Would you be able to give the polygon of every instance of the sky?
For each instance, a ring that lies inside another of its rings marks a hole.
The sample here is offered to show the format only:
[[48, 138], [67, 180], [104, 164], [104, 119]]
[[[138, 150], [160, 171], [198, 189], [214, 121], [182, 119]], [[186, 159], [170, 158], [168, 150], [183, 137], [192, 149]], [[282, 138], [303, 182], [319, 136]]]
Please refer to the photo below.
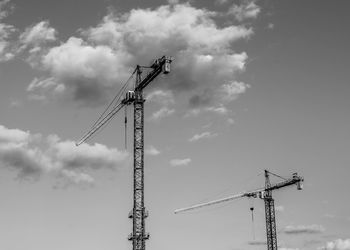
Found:
[[[136, 65], [150, 66], [154, 59], [167, 55], [174, 57], [171, 74], [158, 76], [145, 90], [145, 204], [150, 216], [146, 219], [146, 231], [151, 234], [145, 249], [160, 250], [211, 250], [266, 249], [265, 223], [263, 200], [241, 198], [221, 205], [175, 215], [176, 209], [263, 187], [265, 169], [287, 178], [296, 172], [305, 179], [303, 191], [299, 191], [293, 186], [274, 192], [279, 249], [350, 250], [350, 203], [348, 197], [349, 184], [350, 112], [348, 65], [350, 37], [348, 30], [350, 1], [224, 0], [207, 1], [159, 0], [142, 1], [94, 0], [57, 1], [47, 0], [0, 0], [0, 179], [0, 249], [12, 250], [93, 250], [132, 249], [127, 237], [133, 229], [128, 214], [132, 207], [132, 107], [128, 108], [128, 129], [124, 130], [124, 112], [119, 113], [106, 127], [90, 140], [78, 147], [74, 144], [92, 125], [132, 73]], [[249, 209], [252, 205], [255, 209], [253, 223]], [[282, 180], [276, 177], [271, 177], [272, 184]], [[126, 133], [128, 140], [125, 146], [124, 138]]]

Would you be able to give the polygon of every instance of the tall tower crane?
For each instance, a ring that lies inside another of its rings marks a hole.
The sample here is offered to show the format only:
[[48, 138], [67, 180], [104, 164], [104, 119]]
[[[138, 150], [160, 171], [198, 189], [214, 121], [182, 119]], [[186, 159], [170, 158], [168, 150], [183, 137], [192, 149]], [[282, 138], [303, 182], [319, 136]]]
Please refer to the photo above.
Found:
[[[253, 191], [245, 192], [234, 195], [224, 198], [204, 203], [197, 204], [189, 207], [175, 210], [175, 214], [179, 213], [204, 207], [221, 203], [244, 197], [252, 198], [256, 198], [258, 197], [264, 200], [265, 204], [266, 232], [267, 238], [267, 250], [277, 250], [277, 245], [276, 226], [275, 215], [274, 200], [272, 197], [272, 191], [285, 187], [296, 184], [298, 191], [302, 189], [303, 178], [294, 173], [291, 178], [287, 179], [283, 178], [266, 170], [264, 171], [265, 177], [265, 187]], [[270, 174], [277, 176], [284, 179], [283, 181], [272, 185], [269, 178]]]
[[[143, 91], [158, 75], [162, 73], [166, 74], [170, 73], [170, 65], [173, 59], [167, 56], [163, 56], [162, 58], [156, 59], [152, 65], [148, 67], [137, 65], [132, 75], [97, 121], [96, 121], [92, 127], [76, 144], [78, 146], [83, 143], [100, 130], [104, 126], [125, 106], [133, 104], [134, 106], [134, 141], [133, 145], [134, 163], [133, 198], [133, 208], [128, 217], [133, 220], [133, 232], [127, 237], [132, 242], [133, 250], [145, 250], [145, 240], [149, 239], [149, 234], [145, 232], [145, 219], [148, 215], [144, 205], [144, 104]], [[126, 92], [127, 84], [134, 74], [136, 74], [136, 82], [133, 90]], [[142, 79], [142, 68], [148, 68], [152, 70]], [[121, 100], [121, 96], [125, 93], [126, 94], [125, 98]]]

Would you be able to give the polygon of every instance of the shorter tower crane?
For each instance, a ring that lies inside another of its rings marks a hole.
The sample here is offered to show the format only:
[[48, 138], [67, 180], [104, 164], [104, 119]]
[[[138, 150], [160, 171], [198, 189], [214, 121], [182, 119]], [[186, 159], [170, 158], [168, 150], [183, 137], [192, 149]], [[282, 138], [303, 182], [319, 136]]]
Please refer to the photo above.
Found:
[[[266, 229], [267, 239], [267, 244], [268, 250], [277, 250], [277, 243], [276, 228], [275, 215], [274, 200], [272, 197], [272, 191], [285, 187], [296, 184], [298, 190], [302, 190], [302, 182], [305, 180], [296, 173], [293, 174], [291, 178], [287, 179], [268, 171], [269, 170], [264, 170], [265, 178], [265, 187], [251, 191], [241, 193], [224, 198], [204, 203], [197, 204], [192, 206], [175, 210], [175, 214], [208, 206], [222, 203], [236, 199], [244, 197], [253, 198], [260, 198], [264, 200], [265, 204]], [[269, 179], [270, 174], [274, 175], [285, 180], [275, 184], [271, 184]]]

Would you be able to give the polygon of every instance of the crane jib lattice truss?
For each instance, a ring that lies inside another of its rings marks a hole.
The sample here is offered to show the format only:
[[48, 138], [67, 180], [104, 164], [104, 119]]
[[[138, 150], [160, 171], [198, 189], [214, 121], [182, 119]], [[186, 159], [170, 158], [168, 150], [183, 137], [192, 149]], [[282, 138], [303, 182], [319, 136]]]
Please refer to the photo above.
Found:
[[266, 231], [267, 239], [267, 244], [268, 250], [277, 250], [276, 222], [275, 218], [275, 214], [274, 201], [272, 197], [272, 191], [285, 187], [296, 184], [298, 190], [302, 190], [302, 182], [305, 180], [296, 173], [292, 174], [292, 178], [285, 179], [281, 182], [274, 184], [270, 183], [269, 175], [271, 174], [276, 175], [266, 170], [265, 171], [265, 187], [253, 191], [245, 192], [220, 199], [204, 203], [202, 203], [189, 207], [175, 210], [175, 213], [179, 213], [200, 208], [221, 203], [226, 202], [243, 197], [249, 197], [256, 198], [258, 197], [264, 200], [265, 204]]

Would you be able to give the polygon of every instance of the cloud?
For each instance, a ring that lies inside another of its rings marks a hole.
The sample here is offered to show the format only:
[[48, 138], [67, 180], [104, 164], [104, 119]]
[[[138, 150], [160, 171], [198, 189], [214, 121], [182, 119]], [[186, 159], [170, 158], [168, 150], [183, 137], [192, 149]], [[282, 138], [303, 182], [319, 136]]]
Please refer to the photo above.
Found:
[[0, 22], [0, 62], [5, 61], [11, 60], [15, 55], [12, 49], [11, 43], [9, 39], [14, 34], [16, 30], [14, 26], [3, 23]]
[[0, 1], [0, 62], [11, 60], [15, 55], [13, 50], [13, 46], [10, 40], [11, 37], [13, 36], [17, 29], [12, 25], [7, 24], [2, 22], [2, 20], [6, 18], [10, 13], [13, 9], [13, 5], [9, 4], [11, 0], [2, 0], [4, 1]]
[[214, 134], [208, 131], [207, 131], [205, 132], [204, 132], [200, 134], [196, 134], [189, 139], [189, 142], [193, 142], [197, 141], [201, 139], [210, 138], [217, 136], [217, 135], [215, 132]]
[[228, 84], [223, 84], [221, 87], [222, 95], [222, 99], [227, 102], [230, 102], [236, 99], [240, 94], [245, 93], [250, 86], [249, 84], [244, 84], [246, 83], [240, 82], [235, 81]]
[[287, 234], [316, 234], [321, 233], [325, 231], [325, 229], [323, 226], [314, 224], [315, 225], [306, 225], [292, 226], [288, 226], [283, 229], [283, 232]]
[[45, 70], [49, 71], [55, 81], [64, 85], [65, 89], [64, 93], [71, 99], [84, 105], [91, 106], [98, 105], [106, 102], [115, 82], [120, 82], [128, 77], [129, 71], [123, 66], [128, 57], [122, 52], [117, 53], [107, 46], [92, 46], [87, 44], [80, 38], [71, 37], [67, 42], [55, 47], [51, 48], [47, 54], [42, 57], [42, 64]]
[[57, 39], [56, 36], [56, 31], [54, 28], [50, 27], [49, 21], [45, 20], [26, 28], [24, 32], [19, 36], [20, 43], [24, 45], [22, 46], [30, 46], [37, 47], [45, 43], [54, 41]]
[[58, 177], [65, 177], [71, 183], [79, 184], [84, 182], [92, 184], [94, 178], [83, 172], [85, 171], [104, 169], [114, 169], [122, 164], [126, 161], [128, 154], [115, 148], [109, 148], [101, 144], [95, 144], [91, 145], [84, 143], [80, 147], [76, 147], [74, 141], [64, 140], [60, 139], [57, 135], [51, 135], [44, 137], [39, 134], [33, 134], [17, 129], [10, 129], [0, 125], [0, 162], [4, 166], [17, 170], [17, 178], [23, 178], [36, 179], [45, 174], [52, 174]]
[[[9, 12], [13, 10], [13, 6], [9, 6], [8, 3], [10, 3], [11, 0], [4, 0], [0, 1], [0, 20], [6, 18], [8, 16]], [[6, 6], [7, 8], [7, 9], [5, 8]]]
[[[64, 84], [65, 90], [63, 94], [72, 100], [84, 105], [100, 105], [105, 104], [109, 97], [109, 93], [129, 77], [130, 73], [137, 64], [148, 65], [156, 58], [165, 54], [173, 56], [175, 59], [172, 65], [172, 73], [167, 76], [165, 82], [161, 76], [157, 78], [158, 85], [163, 91], [177, 95], [184, 94], [189, 101], [190, 106], [199, 108], [203, 105], [216, 106], [215, 96], [220, 86], [235, 81], [237, 74], [245, 70], [245, 65], [248, 57], [246, 52], [235, 52], [233, 45], [236, 41], [249, 38], [253, 33], [252, 27], [240, 25], [217, 25], [215, 17], [221, 15], [221, 13], [194, 7], [187, 3], [179, 3], [174, 2], [152, 9], [134, 9], [126, 13], [108, 13], [97, 26], [86, 29], [80, 31], [81, 37], [72, 37], [58, 46], [51, 48], [41, 59], [42, 67], [58, 82]], [[163, 108], [162, 114], [169, 113]], [[205, 96], [197, 96], [202, 92]]]
[[326, 246], [318, 248], [320, 249], [318, 250], [350, 250], [350, 239], [336, 239], [338, 240], [331, 241], [326, 243]]
[[162, 107], [162, 108], [155, 112], [151, 115], [150, 120], [155, 121], [159, 120], [165, 117], [172, 115], [175, 111], [174, 109], [170, 109], [167, 107]]
[[229, 14], [232, 14], [238, 21], [242, 21], [248, 19], [253, 19], [257, 17], [260, 12], [261, 11], [259, 6], [257, 4], [256, 6], [255, 0], [245, 0], [239, 5], [233, 4], [229, 10]]
[[145, 154], [153, 156], [159, 155], [160, 153], [160, 151], [153, 146], [152, 145], [148, 145], [150, 146], [146, 147], [145, 152]]
[[50, 78], [45, 78], [41, 79], [37, 78], [34, 78], [30, 84], [28, 85], [27, 90], [30, 94], [29, 98], [31, 99], [38, 100], [45, 100], [48, 95], [53, 95], [54, 97], [61, 94], [65, 91], [65, 85], [61, 83], [56, 82], [56, 79], [53, 77], [48, 77]]
[[189, 164], [192, 160], [190, 158], [186, 158], [184, 159], [174, 159], [170, 160], [170, 165], [173, 166], [185, 166]]
[[162, 105], [166, 106], [175, 103], [172, 91], [156, 90], [154, 91], [150, 93], [146, 96], [146, 100], [148, 100], [152, 102], [155, 102]]

